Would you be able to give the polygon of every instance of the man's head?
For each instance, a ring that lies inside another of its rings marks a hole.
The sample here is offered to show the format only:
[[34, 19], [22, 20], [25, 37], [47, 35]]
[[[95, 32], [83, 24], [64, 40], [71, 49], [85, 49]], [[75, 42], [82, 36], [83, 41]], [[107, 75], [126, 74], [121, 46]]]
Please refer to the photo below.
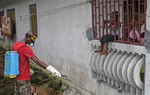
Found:
[[25, 35], [26, 40], [26, 44], [31, 45], [29, 46], [33, 47], [36, 39], [36, 36], [32, 33], [34, 32], [28, 31]]

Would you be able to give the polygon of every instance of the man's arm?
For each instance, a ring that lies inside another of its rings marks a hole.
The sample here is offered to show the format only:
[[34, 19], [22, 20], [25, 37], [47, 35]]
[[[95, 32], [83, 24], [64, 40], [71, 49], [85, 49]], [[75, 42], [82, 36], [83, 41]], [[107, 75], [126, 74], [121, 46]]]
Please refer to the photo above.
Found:
[[61, 73], [60, 75], [59, 71], [56, 70], [53, 66], [49, 65], [50, 66], [47, 65], [36, 57], [35, 55], [33, 58], [31, 58], [33, 61], [45, 69], [51, 72], [52, 74], [53, 75], [59, 77], [61, 77]]
[[32, 60], [43, 68], [46, 69], [47, 65], [36, 57], [35, 55], [32, 59], [31, 57]]

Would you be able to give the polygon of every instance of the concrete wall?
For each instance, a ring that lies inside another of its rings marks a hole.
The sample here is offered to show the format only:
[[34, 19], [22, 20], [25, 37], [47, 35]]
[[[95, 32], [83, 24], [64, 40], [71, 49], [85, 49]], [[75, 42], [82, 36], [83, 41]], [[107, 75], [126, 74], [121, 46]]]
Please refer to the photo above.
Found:
[[114, 89], [103, 84], [98, 84], [95, 79], [92, 79], [91, 74], [91, 68], [89, 62], [89, 58], [92, 50], [91, 47], [91, 42], [89, 42], [86, 36], [86, 30], [90, 27], [92, 27], [91, 4], [89, 3], [84, 3], [88, 0], [14, 0], [13, 2], [9, 0], [8, 1], [6, 0], [6, 1], [1, 10], [5, 10], [13, 8], [17, 9], [16, 10], [16, 28], [17, 32], [16, 39], [17, 41], [22, 40], [23, 37], [26, 32], [26, 31], [30, 30], [29, 17], [29, 5], [32, 4], [37, 4], [37, 10], [38, 32], [38, 36], [35, 47], [33, 48], [35, 52], [36, 55], [47, 64], [50, 64], [57, 68], [61, 73], [67, 75], [69, 79], [73, 84], [80, 89], [83, 95], [128, 95], [127, 93], [123, 92], [121, 92], [121, 93]]
[[86, 3], [87, 0], [20, 0], [16, 0], [13, 2], [9, 1], [11, 0], [6, 1], [4, 7], [0, 10], [4, 10], [6, 11], [8, 9], [15, 8], [16, 12], [16, 27], [17, 33], [16, 37], [17, 41], [21, 41], [23, 37], [26, 32], [26, 31], [30, 30], [29, 13], [29, 5], [32, 4], [37, 4], [37, 10], [38, 32], [38, 36], [34, 50], [36, 55], [47, 64], [50, 64], [57, 68], [61, 73], [67, 75], [69, 79], [80, 87], [88, 91], [85, 95], [87, 95], [91, 93], [95, 93], [97, 87], [92, 85], [96, 83], [95, 82], [91, 77], [91, 73], [89, 63], [88, 63], [91, 50], [90, 43], [87, 39], [86, 36], [86, 30], [87, 28], [92, 26], [91, 17], [91, 5], [90, 3]]

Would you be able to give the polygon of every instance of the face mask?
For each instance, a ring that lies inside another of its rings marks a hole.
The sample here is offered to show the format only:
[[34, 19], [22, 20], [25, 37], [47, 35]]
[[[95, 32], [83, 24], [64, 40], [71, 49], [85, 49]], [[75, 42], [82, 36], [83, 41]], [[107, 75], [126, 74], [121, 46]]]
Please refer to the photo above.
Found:
[[34, 45], [34, 43], [30, 43], [29, 46], [33, 47]]

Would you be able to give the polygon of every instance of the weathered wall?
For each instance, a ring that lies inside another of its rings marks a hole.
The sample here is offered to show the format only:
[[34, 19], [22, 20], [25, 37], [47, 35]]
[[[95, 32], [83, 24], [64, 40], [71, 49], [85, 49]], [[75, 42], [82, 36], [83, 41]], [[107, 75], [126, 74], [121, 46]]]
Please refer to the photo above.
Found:
[[74, 84], [82, 90], [83, 95], [129, 95], [126, 93], [119, 93], [118, 91], [103, 84], [98, 84], [95, 80], [91, 78], [91, 70], [89, 62], [89, 59], [91, 51], [91, 44], [86, 37], [86, 30], [90, 27], [92, 27], [91, 4], [89, 3], [82, 3], [88, 1], [86, 0], [14, 0], [14, 2], [10, 2], [9, 0], [8, 1], [1, 10], [5, 10], [13, 8], [17, 9], [16, 10], [16, 24], [17, 40], [22, 40], [22, 38], [26, 32], [26, 31], [30, 30], [29, 17], [29, 5], [32, 4], [37, 4], [38, 30], [38, 36], [34, 50], [37, 56], [47, 64], [51, 64], [55, 67], [63, 74], [67, 75], [70, 80]]
[[38, 36], [34, 50], [37, 56], [47, 64], [51, 64], [55, 67], [63, 74], [67, 75], [70, 80], [81, 87], [82, 88], [87, 90], [88, 92], [84, 95], [90, 95], [90, 91], [95, 94], [96, 86], [91, 86], [93, 85], [95, 81], [91, 78], [91, 73], [89, 63], [88, 63], [91, 50], [90, 43], [87, 39], [86, 36], [86, 30], [87, 28], [92, 26], [91, 17], [91, 4], [89, 3], [83, 3], [87, 1], [88, 0], [43, 0], [21, 0], [23, 1], [17, 0], [13, 2], [9, 1], [4, 6], [2, 10], [4, 9], [5, 11], [8, 9], [15, 8], [16, 12], [16, 19], [17, 41], [22, 40], [22, 38], [26, 32], [26, 31], [30, 30], [29, 13], [29, 5], [34, 3], [37, 4], [37, 9], [38, 31]]

